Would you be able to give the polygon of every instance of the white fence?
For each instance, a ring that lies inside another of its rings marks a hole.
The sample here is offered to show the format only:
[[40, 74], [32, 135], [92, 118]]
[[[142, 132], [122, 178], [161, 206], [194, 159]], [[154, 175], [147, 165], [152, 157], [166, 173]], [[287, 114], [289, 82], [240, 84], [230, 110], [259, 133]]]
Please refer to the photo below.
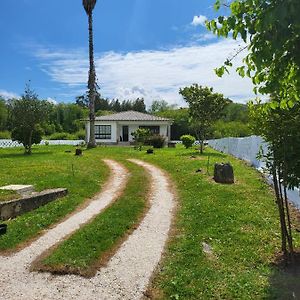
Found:
[[[75, 146], [85, 142], [84, 141], [84, 140], [47, 140], [42, 140], [40, 144], [40, 145], [44, 145], [47, 143], [50, 145], [73, 145]], [[7, 139], [0, 139], [0, 148], [20, 147], [23, 146], [23, 145], [15, 141], [14, 141]]]
[[[265, 152], [267, 149], [267, 143], [265, 143], [261, 137], [257, 136], [249, 136], [251, 137], [239, 138], [226, 138], [211, 140], [207, 141], [209, 145], [216, 150], [222, 152], [230, 154], [240, 159], [247, 161], [260, 171], [264, 168], [265, 164], [263, 161], [257, 159], [257, 155], [261, 147]], [[288, 190], [288, 196], [289, 200], [293, 203], [300, 209], [300, 192], [298, 188], [294, 190]]]

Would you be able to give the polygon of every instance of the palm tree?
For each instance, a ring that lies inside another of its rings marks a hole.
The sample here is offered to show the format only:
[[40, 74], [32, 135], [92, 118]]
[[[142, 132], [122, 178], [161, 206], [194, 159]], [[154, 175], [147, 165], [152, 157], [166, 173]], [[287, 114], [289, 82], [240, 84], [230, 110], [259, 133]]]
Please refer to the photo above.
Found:
[[89, 32], [89, 75], [88, 82], [89, 106], [90, 134], [88, 144], [88, 148], [96, 147], [95, 134], [95, 108], [96, 86], [96, 74], [94, 62], [93, 28], [93, 10], [96, 4], [97, 0], [83, 0], [83, 6], [88, 16]]

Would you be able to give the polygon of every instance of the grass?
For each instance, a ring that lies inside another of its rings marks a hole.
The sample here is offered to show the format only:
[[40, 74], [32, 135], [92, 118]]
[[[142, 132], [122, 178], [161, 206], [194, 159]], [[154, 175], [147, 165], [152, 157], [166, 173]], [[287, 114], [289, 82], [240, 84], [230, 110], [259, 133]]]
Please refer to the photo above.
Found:
[[[70, 146], [53, 146], [49, 147], [37, 147], [31, 156], [24, 156], [23, 149], [19, 148], [9, 149], [0, 149], [0, 169], [6, 171], [1, 174], [0, 181], [0, 186], [12, 184], [33, 184], [38, 192], [39, 191], [50, 188], [63, 187], [68, 188], [69, 195], [63, 198], [57, 200], [12, 220], [7, 221], [8, 227], [7, 234], [0, 237], [0, 251], [15, 250], [29, 240], [34, 238], [51, 225], [59, 221], [69, 213], [70, 213], [86, 199], [93, 196], [98, 191], [108, 176], [108, 169], [101, 160], [103, 158], [101, 152], [93, 153], [85, 151], [82, 157], [74, 156], [74, 148]], [[72, 153], [64, 152], [72, 149]]]
[[[82, 202], [84, 198], [90, 196], [97, 191], [107, 176], [107, 171], [100, 158], [112, 158], [121, 161], [126, 158], [138, 158], [157, 165], [169, 173], [178, 190], [178, 207], [171, 236], [160, 268], [153, 280], [150, 290], [154, 299], [292, 299], [293, 286], [284, 290], [276, 284], [286, 273], [274, 265], [280, 246], [280, 234], [278, 217], [273, 195], [268, 186], [263, 181], [260, 174], [240, 161], [208, 149], [202, 157], [194, 150], [187, 150], [182, 148], [155, 150], [155, 154], [149, 156], [143, 151], [135, 151], [130, 148], [102, 147], [85, 152], [82, 158], [76, 158], [71, 154], [64, 153], [65, 147], [41, 147], [30, 157], [25, 157], [16, 150], [0, 150], [0, 166], [2, 170], [11, 170], [0, 177], [0, 185], [16, 183], [35, 184], [39, 189], [66, 185], [71, 191], [70, 196], [8, 222], [9, 226], [9, 235], [0, 237], [0, 249], [6, 249], [34, 236], [43, 229], [56, 222]], [[230, 160], [234, 168], [236, 183], [232, 185], [215, 184], [212, 179], [213, 163]], [[205, 255], [202, 249], [202, 242], [208, 243], [212, 248], [214, 256]], [[96, 261], [92, 248], [87, 247], [87, 255], [91, 257], [91, 261]], [[290, 282], [299, 282], [299, 276], [289, 275]], [[295, 233], [295, 245], [299, 246], [299, 234]], [[209, 175], [206, 174], [208, 156], [210, 157]], [[102, 227], [96, 230], [99, 237], [105, 231]], [[107, 249], [116, 247], [117, 239]], [[71, 164], [74, 164], [75, 177], [72, 173]], [[79, 248], [77, 244], [77, 257], [80, 258]], [[94, 237], [87, 235], [86, 239]], [[195, 172], [200, 168], [202, 172]]]
[[20, 195], [15, 192], [16, 191], [4, 190], [0, 190], [0, 202], [3, 202], [11, 200], [20, 198]]
[[113, 254], [117, 247], [137, 224], [146, 208], [146, 198], [149, 184], [147, 174], [142, 168], [123, 161], [132, 174], [126, 187], [126, 190], [122, 196], [102, 213], [96, 217], [93, 221], [83, 227], [61, 244], [47, 257], [38, 264], [38, 269], [48, 271], [59, 273], [70, 273], [91, 276], [95, 274], [99, 265], [103, 265]]
[[[281, 273], [273, 264], [280, 247], [280, 235], [278, 217], [273, 195], [269, 188], [263, 181], [260, 174], [240, 161], [212, 150], [208, 151], [202, 156], [193, 151], [179, 149], [173, 152], [167, 150], [147, 159], [167, 170], [179, 189], [180, 208], [176, 220], [176, 231], [169, 244], [162, 270], [157, 275], [153, 283], [152, 290], [155, 298], [164, 299], [275, 299], [281, 293], [272, 282], [275, 275]], [[207, 161], [210, 155], [210, 164], [209, 173], [213, 174], [213, 166], [215, 162], [230, 161], [234, 168], [236, 183], [232, 185], [216, 184], [206, 173]], [[215, 255], [213, 259], [203, 253], [202, 248], [202, 242], [208, 243], [212, 248]], [[296, 242], [299, 246], [299, 234], [295, 233]], [[194, 172], [199, 168], [203, 169], [201, 173]]]

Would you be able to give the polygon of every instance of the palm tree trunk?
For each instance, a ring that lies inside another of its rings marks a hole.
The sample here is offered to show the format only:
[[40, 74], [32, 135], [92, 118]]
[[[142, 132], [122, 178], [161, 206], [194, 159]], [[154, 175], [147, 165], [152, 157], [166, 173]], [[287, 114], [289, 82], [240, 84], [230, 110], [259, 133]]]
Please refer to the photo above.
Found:
[[88, 145], [89, 149], [90, 148], [96, 147], [95, 134], [95, 107], [96, 85], [96, 75], [94, 61], [93, 37], [93, 17], [92, 12], [88, 15], [89, 31], [89, 77], [88, 81], [89, 95], [89, 107], [90, 133]]

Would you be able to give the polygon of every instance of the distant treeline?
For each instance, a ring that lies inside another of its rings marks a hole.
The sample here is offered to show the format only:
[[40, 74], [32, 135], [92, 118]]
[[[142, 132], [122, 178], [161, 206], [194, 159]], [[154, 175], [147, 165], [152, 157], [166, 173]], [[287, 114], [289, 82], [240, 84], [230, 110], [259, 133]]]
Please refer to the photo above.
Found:
[[[76, 98], [75, 103], [62, 103], [56, 104], [46, 101], [47, 105], [48, 117], [41, 125], [45, 138], [56, 139], [84, 139], [85, 133], [84, 129], [85, 125], [83, 119], [88, 118], [88, 102], [85, 96], [80, 96]], [[104, 99], [98, 96], [95, 101], [95, 107], [96, 115], [110, 114], [111, 113], [132, 110], [142, 112], [146, 112], [146, 106], [143, 98], [138, 98], [135, 100], [125, 100], [121, 101], [117, 99], [110, 100], [108, 99]], [[10, 133], [12, 128], [11, 115], [11, 107], [14, 99], [6, 100], [0, 97], [0, 138], [10, 138]]]
[[[221, 118], [213, 125], [210, 133], [209, 134], [209, 138], [214, 139], [212, 138], [233, 137], [239, 137], [248, 136], [252, 134], [249, 125], [248, 109], [247, 105], [230, 102], [226, 107], [223, 112]], [[194, 135], [193, 131], [189, 124], [189, 108], [177, 108], [172, 105], [169, 106], [166, 101], [160, 101], [163, 105], [158, 105], [158, 101], [154, 101], [150, 110], [153, 113], [159, 116], [169, 118], [174, 120], [173, 124], [171, 128], [171, 138], [174, 140], [179, 140], [181, 135], [188, 134]]]
[[[163, 100], [159, 100], [153, 101], [151, 106], [147, 109], [143, 98], [139, 98], [132, 100], [105, 99], [98, 96], [95, 101], [96, 116], [118, 112], [132, 110], [169, 118], [173, 120], [173, 124], [171, 128], [171, 139], [178, 140], [182, 134], [194, 134], [189, 125], [189, 115], [188, 108], [179, 108], [175, 105], [171, 105], [167, 102]], [[55, 104], [47, 102], [49, 112], [48, 117], [41, 125], [46, 139], [84, 139], [85, 133], [84, 127], [85, 125], [82, 120], [88, 118], [88, 102], [86, 96], [80, 96], [75, 98], [75, 103], [63, 103]], [[250, 135], [251, 132], [248, 126], [248, 110], [247, 105], [234, 103], [230, 103], [224, 110], [222, 116], [214, 125], [210, 134], [210, 138], [219, 138], [229, 136], [240, 137]], [[0, 138], [10, 138], [11, 126], [10, 107], [13, 100], [5, 100], [0, 97]]]
[[[95, 100], [95, 112], [104, 111], [118, 112], [127, 111], [131, 110], [145, 113], [146, 111], [146, 106], [143, 98], [138, 98], [135, 100], [124, 100], [120, 101], [119, 99], [111, 99], [113, 100], [102, 98], [98, 95]], [[76, 97], [76, 104], [81, 107], [86, 108], [88, 108], [88, 100], [86, 96], [80, 96]]]

